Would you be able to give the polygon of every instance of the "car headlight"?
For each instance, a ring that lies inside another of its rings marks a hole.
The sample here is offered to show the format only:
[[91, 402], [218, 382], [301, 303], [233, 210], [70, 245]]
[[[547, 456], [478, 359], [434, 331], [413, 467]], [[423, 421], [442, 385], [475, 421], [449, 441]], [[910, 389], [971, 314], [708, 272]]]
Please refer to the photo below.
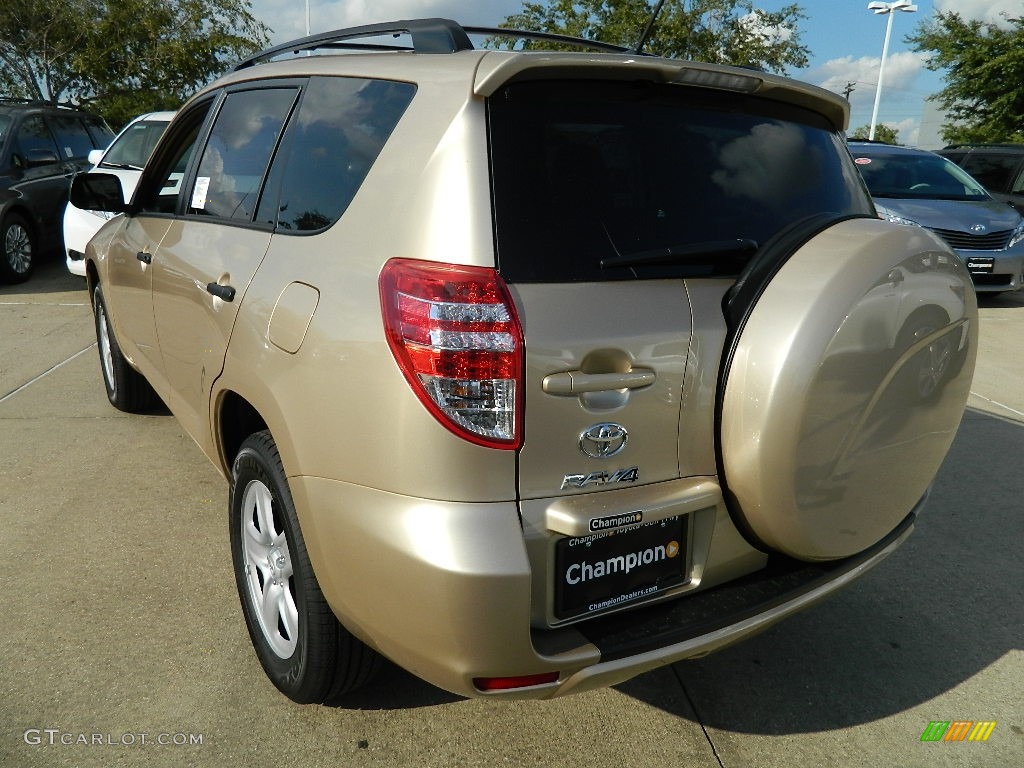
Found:
[[920, 227], [921, 225], [914, 221], [900, 216], [883, 206], [876, 204], [876, 210], [880, 218], [884, 219], [893, 223], [911, 226]]
[[1017, 227], [1012, 234], [1007, 247], [1012, 247], [1024, 240], [1024, 220]]

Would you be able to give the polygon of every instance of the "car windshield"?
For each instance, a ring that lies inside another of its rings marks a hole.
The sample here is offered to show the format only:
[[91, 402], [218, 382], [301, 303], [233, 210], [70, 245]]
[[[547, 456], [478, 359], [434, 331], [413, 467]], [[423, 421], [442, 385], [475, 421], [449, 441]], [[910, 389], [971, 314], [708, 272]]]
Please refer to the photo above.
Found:
[[913, 153], [866, 153], [853, 148], [855, 161], [873, 197], [886, 198], [964, 200], [974, 201], [988, 199], [988, 194], [981, 185], [957, 165], [939, 156]]
[[0, 114], [0, 146], [5, 141], [11, 122], [11, 116]]
[[156, 143], [166, 128], [168, 123], [164, 121], [141, 121], [132, 125], [119, 136], [107, 151], [101, 163], [101, 167], [126, 167], [140, 169], [144, 166], [154, 148]]

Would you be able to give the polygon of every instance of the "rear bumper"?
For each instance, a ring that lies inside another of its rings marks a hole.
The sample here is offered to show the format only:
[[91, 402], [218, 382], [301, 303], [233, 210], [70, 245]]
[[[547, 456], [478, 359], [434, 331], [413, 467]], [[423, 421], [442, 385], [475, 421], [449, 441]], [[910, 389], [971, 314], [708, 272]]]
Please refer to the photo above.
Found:
[[[916, 510], [882, 542], [852, 558], [826, 563], [807, 563], [779, 558], [757, 572], [682, 597], [554, 629], [531, 628], [532, 573], [516, 502], [465, 504], [409, 498], [321, 478], [290, 478], [304, 536], [323, 593], [347, 629], [398, 664], [437, 686], [461, 695], [515, 698], [547, 698], [619, 683], [649, 669], [710, 652], [747, 637], [837, 591], [889, 555], [911, 532]], [[483, 694], [472, 682], [478, 677], [515, 677], [558, 672], [557, 682]]]

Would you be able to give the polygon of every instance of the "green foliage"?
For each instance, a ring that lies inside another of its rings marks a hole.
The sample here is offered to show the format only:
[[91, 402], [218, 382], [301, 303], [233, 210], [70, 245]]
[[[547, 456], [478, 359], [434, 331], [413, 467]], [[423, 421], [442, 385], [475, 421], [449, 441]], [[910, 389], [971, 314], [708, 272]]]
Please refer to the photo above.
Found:
[[953, 120], [942, 131], [943, 138], [950, 143], [1023, 142], [1024, 136], [1024, 18], [1008, 18], [1006, 26], [964, 20], [955, 12], [940, 13], [932, 21], [921, 24], [908, 41], [916, 46], [916, 50], [930, 54], [927, 65], [932, 70], [945, 69], [945, 88], [932, 98], [940, 103]]
[[251, 0], [61, 0], [4, 0], [6, 8], [0, 16], [0, 94], [82, 104], [101, 114], [115, 129], [140, 112], [177, 108], [193, 92], [229, 68], [231, 63], [267, 45], [268, 29], [250, 14]]
[[[899, 145], [898, 136], [898, 130], [887, 125], [883, 124], [876, 124], [874, 141], [895, 145]], [[865, 140], [869, 138], [870, 130], [870, 125], [865, 125], [857, 128], [849, 135], [849, 139]]]
[[[667, 0], [651, 36], [644, 48], [645, 52], [674, 58], [757, 67], [780, 74], [790, 67], [807, 67], [809, 50], [801, 44], [797, 25], [805, 16], [798, 5], [788, 5], [773, 13], [756, 8], [751, 0]], [[524, 2], [522, 11], [507, 17], [500, 27], [563, 34], [633, 47], [639, 40], [655, 4], [640, 0], [550, 0], [546, 3]], [[552, 48], [551, 44], [528, 44], [523, 47]]]

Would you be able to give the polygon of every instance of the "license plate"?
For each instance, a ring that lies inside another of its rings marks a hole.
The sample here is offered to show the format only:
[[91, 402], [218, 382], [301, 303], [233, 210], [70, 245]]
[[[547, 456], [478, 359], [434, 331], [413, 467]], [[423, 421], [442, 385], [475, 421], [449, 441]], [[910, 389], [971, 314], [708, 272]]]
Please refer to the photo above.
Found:
[[994, 258], [990, 257], [968, 257], [965, 262], [969, 272], [979, 274], [989, 274], [994, 272]]
[[560, 619], [573, 618], [641, 599], [686, 582], [686, 539], [683, 516], [675, 516], [668, 519], [640, 524], [609, 532], [559, 540], [556, 545], [555, 616]]

